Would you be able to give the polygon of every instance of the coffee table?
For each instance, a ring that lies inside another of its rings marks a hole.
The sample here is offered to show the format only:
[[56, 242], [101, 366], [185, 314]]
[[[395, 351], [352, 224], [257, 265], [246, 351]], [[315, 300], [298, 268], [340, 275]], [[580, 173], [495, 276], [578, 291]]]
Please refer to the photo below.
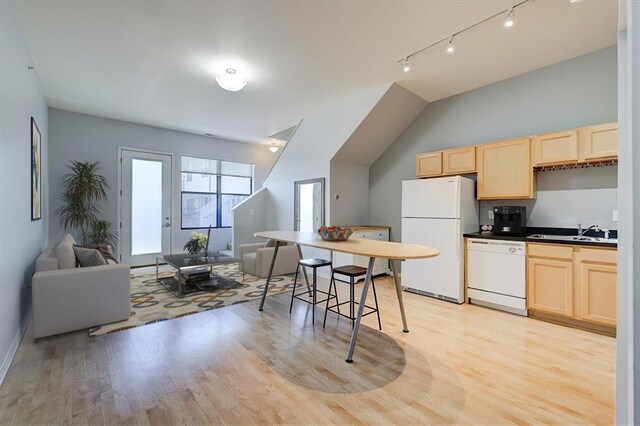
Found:
[[[225, 255], [219, 253], [215, 253], [206, 257], [202, 256], [193, 256], [189, 254], [164, 254], [156, 257], [156, 279], [177, 297], [183, 297], [186, 295], [185, 288], [186, 281], [185, 276], [190, 271], [199, 268], [208, 267], [209, 271], [210, 279], [201, 281], [207, 285], [199, 285], [200, 290], [204, 290], [203, 286], [208, 290], [213, 290], [217, 289], [216, 278], [211, 278], [212, 267], [217, 265], [226, 264], [240, 263], [241, 259]], [[159, 273], [158, 269], [161, 262], [166, 263], [174, 268], [178, 270], [179, 280], [172, 279], [175, 285], [171, 286], [163, 280], [159, 279]]]

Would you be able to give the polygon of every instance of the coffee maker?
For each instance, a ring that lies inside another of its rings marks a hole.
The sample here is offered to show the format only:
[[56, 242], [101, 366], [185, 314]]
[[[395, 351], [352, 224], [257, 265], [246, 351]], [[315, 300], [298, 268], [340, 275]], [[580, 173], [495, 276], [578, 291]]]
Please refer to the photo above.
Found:
[[498, 206], [493, 208], [494, 220], [493, 233], [507, 235], [526, 235], [526, 208], [523, 206]]

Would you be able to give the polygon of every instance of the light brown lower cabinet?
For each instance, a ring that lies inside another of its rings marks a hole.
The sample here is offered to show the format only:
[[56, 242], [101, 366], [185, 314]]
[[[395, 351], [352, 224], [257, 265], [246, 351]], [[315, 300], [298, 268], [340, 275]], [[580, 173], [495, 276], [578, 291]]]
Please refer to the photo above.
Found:
[[573, 325], [584, 323], [608, 327], [615, 327], [616, 323], [617, 257], [617, 250], [609, 248], [596, 248], [589, 246], [575, 246], [560, 244], [548, 244], [528, 243], [527, 305], [531, 315], [535, 316], [539, 313], [553, 317], [571, 319]]
[[581, 306], [580, 319], [614, 326], [616, 325], [616, 298], [617, 276], [617, 266], [601, 264], [581, 263]]
[[565, 260], [548, 259], [528, 258], [528, 279], [530, 284], [528, 290], [528, 309], [533, 309], [538, 311], [567, 316], [573, 316], [573, 262]]

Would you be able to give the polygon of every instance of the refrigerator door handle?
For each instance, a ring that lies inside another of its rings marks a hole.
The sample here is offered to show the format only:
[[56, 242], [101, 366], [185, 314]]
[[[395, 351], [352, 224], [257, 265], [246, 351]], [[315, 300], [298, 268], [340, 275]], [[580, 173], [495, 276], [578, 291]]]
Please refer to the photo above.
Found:
[[456, 262], [459, 261], [460, 257], [460, 237], [456, 238], [456, 259], [455, 257]]

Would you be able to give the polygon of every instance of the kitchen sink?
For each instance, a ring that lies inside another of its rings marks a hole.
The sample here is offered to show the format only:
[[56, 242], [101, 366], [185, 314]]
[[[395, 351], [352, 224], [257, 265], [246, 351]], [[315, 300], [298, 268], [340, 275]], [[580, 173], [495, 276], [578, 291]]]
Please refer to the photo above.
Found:
[[530, 239], [565, 241], [587, 242], [594, 243], [607, 244], [618, 243], [617, 239], [607, 239], [595, 237], [585, 236], [576, 236], [556, 235], [540, 234], [537, 234], [526, 237]]

